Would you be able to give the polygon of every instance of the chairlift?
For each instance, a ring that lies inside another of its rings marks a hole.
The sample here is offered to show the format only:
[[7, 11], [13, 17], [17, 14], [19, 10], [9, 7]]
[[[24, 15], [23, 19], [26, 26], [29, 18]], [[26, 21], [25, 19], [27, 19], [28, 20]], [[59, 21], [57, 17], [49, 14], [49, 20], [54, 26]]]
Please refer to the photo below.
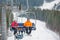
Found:
[[[27, 10], [24, 11], [25, 12], [19, 13], [21, 14], [16, 17], [17, 19], [18, 25], [19, 25], [17, 30], [18, 32], [16, 36], [15, 35], [16, 40], [17, 38], [18, 40], [23, 38], [23, 34], [20, 34], [20, 31], [26, 32], [25, 31], [25, 27], [23, 25], [25, 21], [29, 18], [32, 23], [32, 30], [36, 30], [36, 16], [34, 12], [30, 12], [26, 11], [29, 9], [28, 0], [27, 1]], [[21, 28], [22, 30], [19, 29]], [[9, 20], [10, 20], [10, 19], [9, 18]], [[33, 21], [33, 19], [34, 19], [34, 20]], [[10, 22], [10, 24], [11, 24], [11, 23]]]
[[[26, 12], [22, 14], [20, 12], [20, 15], [18, 17], [19, 24], [18, 22], [20, 28], [21, 27], [25, 27], [23, 25], [25, 21], [29, 18], [33, 25], [32, 28], [32, 30], [36, 30], [36, 20], [36, 16], [34, 12]], [[34, 21], [31, 19], [35, 19]]]
[[[16, 17], [17, 19], [18, 24], [19, 26], [17, 27], [23, 29], [21, 30], [17, 29], [19, 30], [17, 30], [18, 32], [16, 37], [15, 35], [16, 39], [22, 39], [23, 38], [23, 34], [20, 34], [20, 30], [21, 31], [25, 32], [25, 27], [23, 25], [25, 21], [29, 18], [32, 23], [32, 30], [36, 30], [36, 16], [34, 12], [22, 12], [24, 13], [19, 13], [21, 14]], [[13, 31], [13, 30], [10, 26], [10, 30]], [[11, 22], [10, 20], [10, 22], [9, 25]], [[33, 21], [33, 19], [34, 19], [34, 20]]]
[[[25, 31], [25, 27], [23, 25], [25, 21], [29, 18], [33, 25], [32, 28], [32, 30], [36, 30], [36, 16], [35, 16], [34, 12], [26, 12], [22, 14], [20, 12], [20, 15], [16, 17], [18, 18], [17, 21], [18, 19], [18, 24], [19, 26], [17, 27], [23, 29], [21, 30], [17, 30], [19, 31], [18, 35], [15, 37], [18, 39], [22, 39], [23, 38], [23, 34], [20, 35], [20, 33], [19, 35], [20, 31], [26, 32]], [[34, 18], [35, 20], [33, 20]]]

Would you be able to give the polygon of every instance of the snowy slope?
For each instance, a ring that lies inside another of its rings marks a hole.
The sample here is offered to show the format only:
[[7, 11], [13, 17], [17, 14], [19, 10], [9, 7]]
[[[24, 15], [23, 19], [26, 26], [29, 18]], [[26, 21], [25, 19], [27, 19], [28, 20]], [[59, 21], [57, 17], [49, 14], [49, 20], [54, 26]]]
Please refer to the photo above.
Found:
[[46, 0], [44, 0], [44, 1], [43, 5], [38, 7], [39, 8], [43, 9], [47, 9], [52, 10], [55, 4], [58, 4], [60, 1], [60, 0], [55, 0], [51, 2], [46, 2]]
[[[31, 35], [33, 36], [26, 36], [24, 33], [24, 38], [21, 40], [59, 40], [59, 36], [57, 34], [50, 30], [46, 28], [46, 23], [38, 20], [36, 20], [36, 26], [36, 30], [34, 31], [32, 31]], [[15, 40], [14, 37], [13, 32], [9, 31], [10, 33], [11, 34], [12, 34], [10, 38], [9, 36], [7, 40]], [[35, 21], [35, 20], [31, 19], [31, 21]]]

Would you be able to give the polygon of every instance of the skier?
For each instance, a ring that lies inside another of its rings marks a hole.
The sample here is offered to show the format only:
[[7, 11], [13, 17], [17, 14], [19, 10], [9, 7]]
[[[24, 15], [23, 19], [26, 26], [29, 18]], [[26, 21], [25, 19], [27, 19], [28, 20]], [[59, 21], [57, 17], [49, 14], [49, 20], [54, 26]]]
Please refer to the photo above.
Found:
[[17, 30], [18, 24], [16, 20], [14, 20], [11, 24], [11, 26], [14, 31], [14, 36], [17, 32]]
[[32, 27], [32, 22], [30, 22], [29, 17], [26, 22], [23, 24], [26, 29], [26, 33], [29, 35], [31, 33]]

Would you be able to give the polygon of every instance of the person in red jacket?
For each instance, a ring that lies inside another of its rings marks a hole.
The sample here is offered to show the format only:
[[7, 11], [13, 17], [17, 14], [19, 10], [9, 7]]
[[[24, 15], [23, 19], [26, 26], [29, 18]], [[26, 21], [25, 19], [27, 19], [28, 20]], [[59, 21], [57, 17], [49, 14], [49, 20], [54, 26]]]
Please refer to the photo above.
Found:
[[11, 26], [14, 31], [14, 36], [17, 32], [18, 23], [14, 20], [11, 24]]

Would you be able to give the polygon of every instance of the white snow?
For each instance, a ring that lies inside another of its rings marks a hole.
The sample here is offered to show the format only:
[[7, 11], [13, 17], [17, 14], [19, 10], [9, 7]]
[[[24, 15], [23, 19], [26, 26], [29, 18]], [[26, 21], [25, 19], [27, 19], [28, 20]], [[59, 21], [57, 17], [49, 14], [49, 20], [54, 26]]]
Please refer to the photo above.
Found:
[[43, 9], [47, 9], [52, 10], [52, 9], [54, 5], [59, 3], [60, 1], [60, 0], [56, 0], [48, 3], [44, 0], [44, 1], [43, 5], [38, 7], [39, 8]]
[[[23, 39], [20, 40], [59, 40], [59, 36], [54, 32], [46, 28], [46, 23], [38, 20], [36, 20], [36, 26], [36, 30], [34, 31], [32, 31], [31, 35], [33, 36], [25, 36], [25, 33]], [[7, 40], [16, 40], [14, 38], [13, 31], [12, 33], [9, 29], [10, 34], [12, 34], [10, 38], [9, 36]], [[35, 20], [31, 19], [31, 21], [35, 21]], [[24, 17], [24, 19], [25, 19], [25, 18]]]

